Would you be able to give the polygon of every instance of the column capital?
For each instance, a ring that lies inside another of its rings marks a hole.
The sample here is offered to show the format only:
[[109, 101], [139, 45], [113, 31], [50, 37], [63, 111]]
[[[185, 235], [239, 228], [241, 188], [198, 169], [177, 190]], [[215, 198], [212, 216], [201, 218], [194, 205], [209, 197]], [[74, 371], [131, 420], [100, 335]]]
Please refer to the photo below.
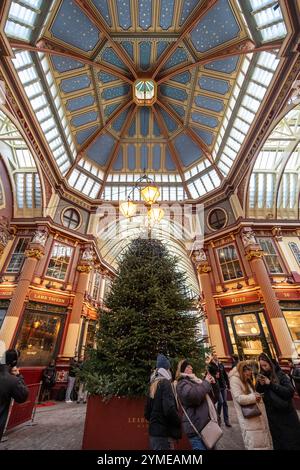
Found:
[[44, 251], [40, 249], [36, 248], [30, 248], [25, 251], [25, 257], [30, 258], [35, 258], [36, 260], [40, 260], [43, 256], [44, 255]]
[[207, 263], [197, 265], [197, 269], [199, 274], [203, 274], [211, 272], [212, 270], [211, 266]]
[[247, 260], [250, 261], [254, 259], [256, 259], [263, 258], [264, 254], [263, 250], [262, 250], [259, 248], [255, 249], [251, 249], [245, 253], [247, 254], [245, 255]]
[[12, 237], [12, 232], [9, 225], [9, 221], [6, 217], [2, 216], [0, 218], [0, 258], [3, 253], [4, 249], [6, 246], [8, 242]]
[[86, 273], [88, 274], [92, 269], [92, 265], [90, 264], [86, 264], [82, 263], [77, 266], [77, 271], [81, 273]]

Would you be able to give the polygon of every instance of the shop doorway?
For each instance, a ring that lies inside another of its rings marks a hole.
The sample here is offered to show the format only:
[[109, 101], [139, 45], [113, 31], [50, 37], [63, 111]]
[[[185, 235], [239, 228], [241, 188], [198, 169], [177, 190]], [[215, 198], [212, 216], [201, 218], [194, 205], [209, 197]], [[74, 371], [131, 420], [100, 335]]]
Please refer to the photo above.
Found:
[[245, 307], [241, 307], [238, 312], [226, 312], [225, 319], [225, 323], [228, 337], [230, 340], [230, 348], [232, 353], [238, 355], [240, 359], [257, 359], [260, 353], [264, 352], [272, 357], [276, 357], [276, 354], [267, 324], [265, 319], [263, 310], [250, 312], [245, 311]]

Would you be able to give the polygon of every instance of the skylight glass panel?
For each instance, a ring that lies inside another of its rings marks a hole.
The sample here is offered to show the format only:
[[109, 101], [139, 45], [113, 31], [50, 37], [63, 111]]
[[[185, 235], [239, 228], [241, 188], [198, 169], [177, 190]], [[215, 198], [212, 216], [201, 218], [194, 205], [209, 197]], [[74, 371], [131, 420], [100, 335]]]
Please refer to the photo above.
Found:
[[68, 170], [69, 169], [71, 165], [69, 160], [67, 160], [64, 164], [59, 167], [62, 174], [65, 175]]
[[269, 69], [275, 70], [277, 66], [279, 61], [276, 57], [275, 54], [263, 51], [263, 52], [259, 54], [257, 65], [261, 65]]
[[95, 184], [92, 189], [89, 196], [92, 198], [96, 198], [100, 190], [100, 185], [99, 183], [95, 183]]
[[31, 35], [31, 30], [29, 27], [23, 26], [14, 22], [10, 20], [7, 20], [5, 28], [5, 32], [8, 36], [13, 37], [20, 39], [26, 40], [28, 41]]
[[71, 174], [68, 181], [70, 185], [70, 186], [74, 186], [76, 181], [77, 181], [77, 179], [79, 175], [79, 171], [76, 169], [74, 169]]
[[245, 95], [243, 100], [242, 103], [243, 105], [249, 109], [253, 110], [255, 112], [257, 111], [260, 105], [260, 102], [257, 100], [247, 95]]
[[257, 24], [260, 27], [268, 25], [273, 22], [277, 20], [281, 20], [282, 16], [281, 9], [279, 8], [274, 9], [274, 5], [270, 7], [257, 12], [258, 13], [254, 13], [254, 17]]
[[218, 161], [218, 166], [221, 171], [225, 177], [226, 176], [227, 176], [229, 172], [230, 168], [226, 166], [223, 162], [223, 158], [222, 156], [219, 162]]
[[20, 68], [30, 64], [32, 63], [32, 60], [30, 55], [29, 52], [25, 51], [22, 51], [22, 53], [19, 53], [14, 50], [15, 56], [14, 60], [13, 58], [12, 60], [16, 68]]
[[261, 33], [264, 41], [268, 41], [285, 36], [287, 31], [286, 30], [285, 24], [283, 22], [268, 27], [261, 30]]
[[258, 67], [255, 67], [252, 78], [256, 81], [263, 84], [264, 85], [269, 86], [270, 83], [272, 79], [273, 75], [272, 73], [257, 66]]
[[25, 69], [18, 72], [19, 76], [20, 79], [23, 85], [25, 85], [30, 82], [36, 80], [38, 77], [34, 67], [32, 66], [30, 67]]
[[40, 83], [38, 82], [36, 82], [34, 83], [24, 87], [26, 93], [29, 99], [36, 95], [40, 95], [43, 91], [43, 90]]

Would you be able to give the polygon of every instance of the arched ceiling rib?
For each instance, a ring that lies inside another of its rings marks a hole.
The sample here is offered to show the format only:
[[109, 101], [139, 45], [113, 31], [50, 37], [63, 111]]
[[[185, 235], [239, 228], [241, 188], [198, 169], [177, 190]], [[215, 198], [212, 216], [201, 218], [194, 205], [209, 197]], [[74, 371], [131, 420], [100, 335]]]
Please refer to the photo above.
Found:
[[[12, 1], [5, 30], [16, 55], [13, 63], [47, 140], [57, 166], [73, 188], [91, 198], [124, 199], [139, 176], [145, 172], [152, 174], [165, 189], [163, 198], [175, 200], [196, 199], [219, 186], [228, 174], [250, 127], [254, 122], [262, 100], [270, 87], [279, 62], [275, 56], [287, 31], [280, 7], [275, 9], [273, 0], [266, 0], [262, 7], [259, 1], [207, 0], [72, 0], [26, 0], [26, 2]], [[153, 78], [157, 83], [157, 100], [151, 109], [144, 107], [132, 108], [133, 91], [132, 85], [137, 77]], [[129, 117], [133, 121], [127, 127]]]
[[257, 157], [249, 182], [248, 216], [258, 218], [267, 218], [274, 219], [278, 218], [291, 219], [299, 219], [300, 175], [300, 105], [298, 104], [284, 116], [269, 135]]

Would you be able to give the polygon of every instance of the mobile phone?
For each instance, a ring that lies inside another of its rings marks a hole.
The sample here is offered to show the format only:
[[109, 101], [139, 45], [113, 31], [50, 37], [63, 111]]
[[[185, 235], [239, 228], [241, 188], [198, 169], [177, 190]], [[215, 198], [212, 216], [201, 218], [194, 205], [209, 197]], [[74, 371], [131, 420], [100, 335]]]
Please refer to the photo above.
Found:
[[264, 379], [265, 377], [263, 374], [259, 373], [258, 375], [258, 379]]

